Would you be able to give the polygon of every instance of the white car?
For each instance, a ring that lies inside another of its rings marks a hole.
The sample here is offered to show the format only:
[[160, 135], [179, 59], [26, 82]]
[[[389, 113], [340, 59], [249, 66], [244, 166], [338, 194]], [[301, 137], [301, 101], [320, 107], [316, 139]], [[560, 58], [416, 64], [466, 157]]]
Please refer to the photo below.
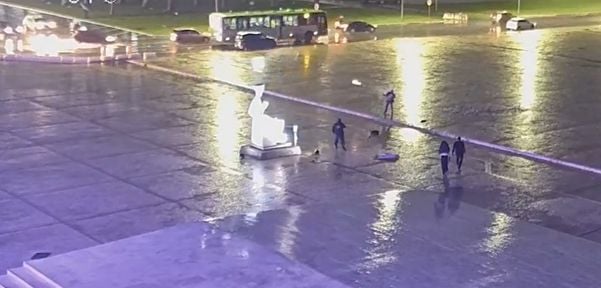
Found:
[[506, 29], [509, 30], [513, 31], [526, 30], [533, 29], [536, 27], [536, 23], [533, 23], [526, 19], [522, 18], [514, 17], [507, 21], [506, 25]]
[[31, 14], [26, 16], [25, 17], [22, 22], [24, 28], [28, 31], [37, 31], [51, 29], [56, 29], [57, 27], [57, 22], [46, 19], [44, 16], [37, 14]]

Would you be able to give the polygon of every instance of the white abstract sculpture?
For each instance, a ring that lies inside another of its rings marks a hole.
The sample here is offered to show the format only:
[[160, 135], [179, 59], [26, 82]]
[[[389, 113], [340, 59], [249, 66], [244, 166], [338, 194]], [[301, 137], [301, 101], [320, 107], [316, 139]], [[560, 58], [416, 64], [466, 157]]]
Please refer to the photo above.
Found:
[[265, 114], [265, 110], [269, 107], [269, 102], [262, 100], [262, 96], [265, 89], [265, 84], [257, 85], [252, 87], [255, 92], [255, 95], [249, 106], [248, 113], [252, 117], [251, 132], [251, 142], [253, 146], [260, 149], [265, 149], [289, 142], [285, 133], [285, 121], [277, 118], [271, 117]]

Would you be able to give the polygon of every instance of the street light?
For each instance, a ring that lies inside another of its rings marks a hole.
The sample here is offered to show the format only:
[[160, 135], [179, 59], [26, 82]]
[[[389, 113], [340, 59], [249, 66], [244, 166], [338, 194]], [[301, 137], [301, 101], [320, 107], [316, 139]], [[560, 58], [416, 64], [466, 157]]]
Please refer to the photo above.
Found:
[[518, 0], [518, 4], [517, 11], [518, 16], [519, 16], [521, 8], [521, 0]]
[[400, 8], [401, 16], [401, 20], [403, 20], [404, 16], [404, 0], [400, 0]]
[[219, 7], [218, 9], [219, 5], [219, 0], [215, 0], [215, 12], [219, 12]]

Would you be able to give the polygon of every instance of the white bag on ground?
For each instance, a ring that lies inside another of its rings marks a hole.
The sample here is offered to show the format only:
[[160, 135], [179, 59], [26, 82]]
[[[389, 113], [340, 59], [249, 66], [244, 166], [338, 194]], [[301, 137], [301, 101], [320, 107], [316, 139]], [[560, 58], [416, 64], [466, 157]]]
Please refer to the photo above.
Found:
[[377, 160], [394, 162], [398, 160], [399, 160], [400, 156], [398, 154], [394, 153], [387, 152], [383, 152], [376, 155], [375, 158]]

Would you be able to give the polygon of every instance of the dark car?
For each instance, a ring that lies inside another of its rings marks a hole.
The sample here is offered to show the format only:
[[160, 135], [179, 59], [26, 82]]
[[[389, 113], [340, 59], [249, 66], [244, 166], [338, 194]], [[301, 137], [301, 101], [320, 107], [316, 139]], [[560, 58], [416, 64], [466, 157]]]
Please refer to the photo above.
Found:
[[202, 34], [196, 30], [189, 28], [175, 28], [170, 35], [170, 40], [175, 42], [184, 43], [206, 43], [210, 41], [210, 37]]
[[234, 46], [238, 49], [243, 50], [258, 50], [271, 49], [276, 47], [277, 43], [275, 39], [271, 37], [267, 36], [260, 32], [239, 32], [236, 36], [235, 42]]
[[104, 34], [103, 32], [96, 30], [88, 30], [85, 26], [81, 26], [75, 33], [73, 37], [76, 41], [82, 43], [105, 44], [109, 44], [114, 43], [117, 39], [117, 37]]
[[354, 33], [374, 33], [376, 30], [376, 26], [367, 23], [362, 21], [357, 21], [349, 23], [345, 28], [346, 33], [347, 32]]
[[15, 33], [14, 29], [6, 22], [2, 21], [0, 21], [0, 41], [5, 39], [11, 36]]

